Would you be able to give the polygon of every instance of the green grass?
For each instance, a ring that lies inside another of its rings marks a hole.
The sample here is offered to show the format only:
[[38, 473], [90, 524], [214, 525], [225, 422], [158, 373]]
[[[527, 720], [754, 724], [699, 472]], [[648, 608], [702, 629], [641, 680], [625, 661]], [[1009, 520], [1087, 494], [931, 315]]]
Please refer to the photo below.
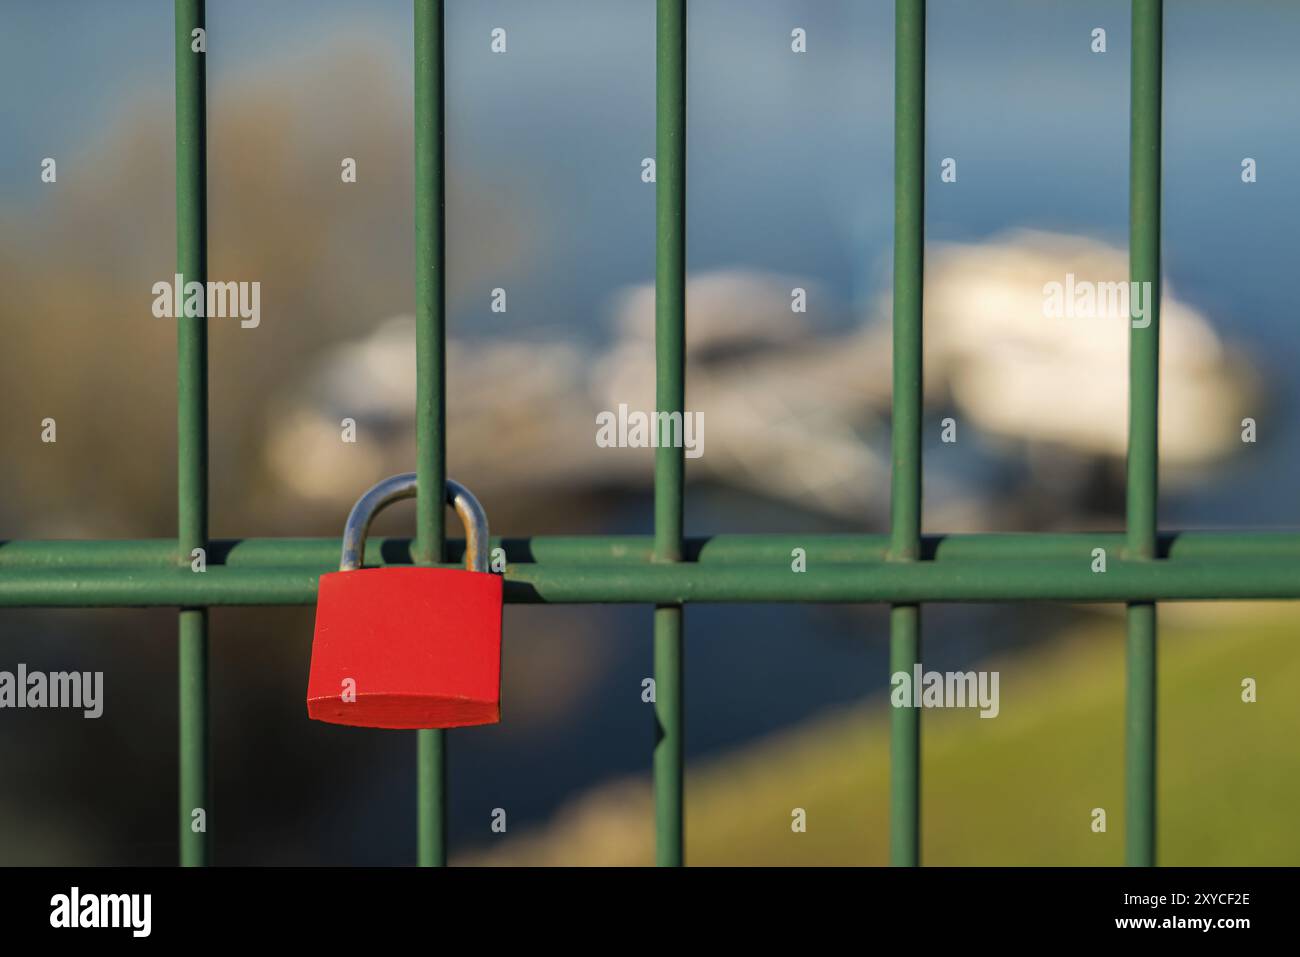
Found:
[[[1120, 865], [1123, 860], [1123, 620], [1099, 613], [1042, 648], [974, 666], [1001, 671], [1001, 715], [981, 720], [975, 710], [924, 713], [922, 741], [922, 862], [931, 865]], [[1166, 865], [1295, 865], [1300, 856], [1300, 650], [1294, 605], [1162, 605], [1159, 671], [1159, 862]], [[790, 731], [687, 770], [687, 861], [692, 864], [883, 864], [887, 862], [888, 706], [882, 699], [820, 717]], [[637, 779], [600, 788], [560, 814], [545, 831], [512, 839], [478, 861], [525, 863], [649, 863], [652, 859], [648, 781]], [[807, 810], [807, 833], [791, 832], [791, 811], [798, 806]], [[1241, 702], [1242, 678], [1258, 681], [1258, 703]], [[1091, 811], [1098, 806], [1107, 812], [1107, 832], [1093, 833]]]

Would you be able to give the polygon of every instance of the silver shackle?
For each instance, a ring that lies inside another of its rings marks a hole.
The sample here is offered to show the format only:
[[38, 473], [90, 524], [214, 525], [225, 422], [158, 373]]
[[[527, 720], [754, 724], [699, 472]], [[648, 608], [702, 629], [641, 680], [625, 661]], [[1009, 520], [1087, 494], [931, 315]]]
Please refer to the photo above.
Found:
[[[371, 523], [378, 512], [393, 502], [415, 497], [417, 493], [417, 473], [403, 473], [380, 481], [364, 493], [353, 506], [346, 521], [343, 537], [340, 571], [351, 571], [359, 569], [363, 562], [365, 543]], [[489, 571], [489, 532], [486, 514], [478, 500], [461, 484], [448, 478], [446, 482], [446, 503], [454, 506], [465, 528], [466, 536], [466, 566], [470, 571], [485, 572]]]

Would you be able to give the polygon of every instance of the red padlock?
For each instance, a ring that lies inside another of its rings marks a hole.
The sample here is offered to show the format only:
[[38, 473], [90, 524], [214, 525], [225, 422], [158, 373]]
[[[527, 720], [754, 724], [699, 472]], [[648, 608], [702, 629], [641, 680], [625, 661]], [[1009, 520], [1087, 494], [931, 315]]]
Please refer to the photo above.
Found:
[[465, 526], [467, 570], [409, 566], [362, 569], [365, 539], [374, 515], [387, 504], [416, 495], [416, 474], [408, 473], [380, 481], [355, 503], [345, 526], [340, 572], [321, 575], [307, 695], [308, 717], [332, 723], [377, 728], [446, 728], [499, 722], [503, 579], [488, 572], [488, 524], [482, 506], [466, 488], [448, 479], [446, 501], [455, 507]]

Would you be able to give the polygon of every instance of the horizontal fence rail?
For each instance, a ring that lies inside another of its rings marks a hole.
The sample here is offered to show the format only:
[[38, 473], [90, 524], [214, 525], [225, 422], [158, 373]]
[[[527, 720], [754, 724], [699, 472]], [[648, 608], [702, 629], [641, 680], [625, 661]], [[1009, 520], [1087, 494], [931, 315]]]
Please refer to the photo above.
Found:
[[[698, 559], [666, 564], [654, 560], [651, 539], [546, 538], [494, 540], [493, 547], [506, 547], [505, 601], [515, 603], [872, 602], [892, 603], [1022, 601], [1111, 602], [1300, 598], [1300, 535], [1191, 533], [1164, 538], [1169, 556], [1159, 561], [1123, 556], [1122, 535], [980, 536], [931, 537], [923, 541], [934, 556], [928, 561], [898, 562], [889, 559], [887, 539], [876, 537], [737, 536], [689, 540], [685, 551]], [[336, 570], [339, 539], [213, 541], [213, 559], [202, 573], [168, 563], [172, 540], [121, 542], [12, 542], [0, 547], [0, 606], [48, 607], [314, 604], [319, 575]], [[411, 539], [373, 539], [367, 565], [410, 564]], [[810, 572], [793, 573], [791, 551], [803, 547]], [[447, 567], [458, 566], [464, 543], [449, 541]], [[1107, 549], [1105, 572], [1096, 571], [1096, 548]]]
[[[730, 563], [751, 564], [790, 562], [794, 548], [803, 549], [810, 563], [884, 562], [888, 555], [890, 539], [880, 534], [727, 534], [683, 539], [683, 562], [698, 564]], [[1123, 555], [1126, 538], [1123, 532], [1073, 533], [969, 533], [924, 535], [921, 539], [921, 559], [942, 563], [956, 559], [1002, 560], [1079, 559], [1090, 561], [1093, 548], [1104, 548], [1110, 561]], [[137, 539], [133, 540], [0, 540], [0, 571], [43, 568], [168, 567], [174, 565], [174, 539]], [[584, 564], [641, 564], [653, 560], [652, 536], [572, 536], [494, 537], [491, 549], [502, 549], [507, 563], [546, 566]], [[1300, 531], [1263, 530], [1259, 531], [1167, 531], [1157, 538], [1157, 557], [1163, 560], [1216, 559], [1300, 559]], [[342, 538], [278, 538], [211, 539], [207, 565], [237, 568], [305, 566], [319, 573], [336, 570]], [[369, 537], [364, 564], [372, 566], [412, 564], [414, 541], [410, 537]], [[448, 538], [444, 565], [461, 566], [464, 560], [464, 539]]]

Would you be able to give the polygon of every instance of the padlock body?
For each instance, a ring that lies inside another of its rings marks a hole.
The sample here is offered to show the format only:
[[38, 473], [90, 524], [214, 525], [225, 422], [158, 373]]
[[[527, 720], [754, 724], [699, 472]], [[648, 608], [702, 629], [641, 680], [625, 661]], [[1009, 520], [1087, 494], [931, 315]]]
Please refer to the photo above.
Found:
[[307, 697], [308, 717], [332, 723], [375, 728], [444, 728], [493, 723], [500, 721], [502, 580], [498, 575], [455, 569], [402, 566], [329, 573], [320, 578]]

